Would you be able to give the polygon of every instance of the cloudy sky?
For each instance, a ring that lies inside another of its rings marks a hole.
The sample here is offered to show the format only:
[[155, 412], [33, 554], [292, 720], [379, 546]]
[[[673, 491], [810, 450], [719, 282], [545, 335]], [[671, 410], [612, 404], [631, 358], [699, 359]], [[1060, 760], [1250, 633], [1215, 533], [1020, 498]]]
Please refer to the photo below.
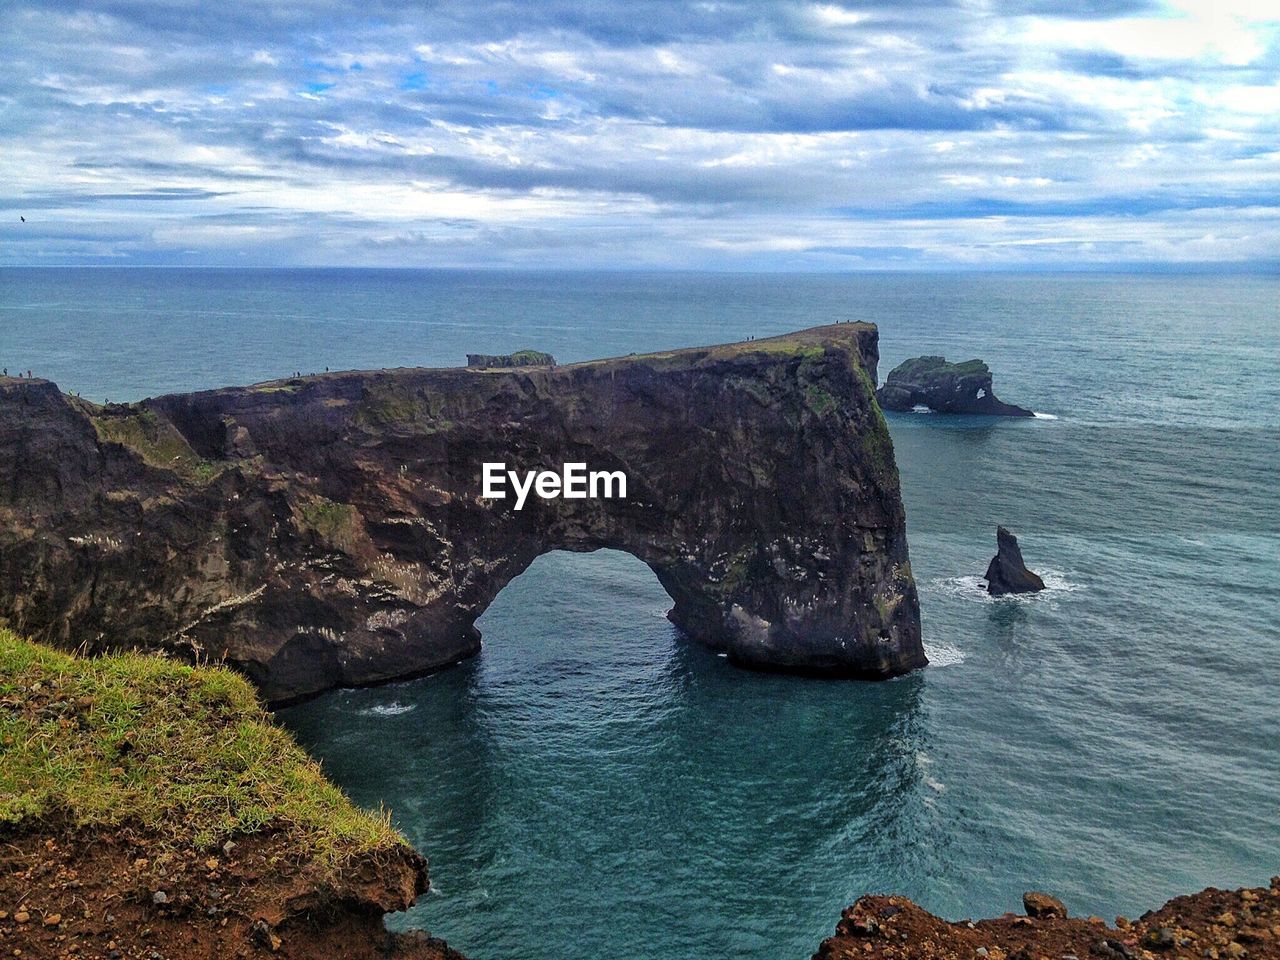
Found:
[[1280, 260], [1280, 5], [1274, 0], [978, 0], [817, 3], [794, 0], [444, 0], [398, 3], [393, 0], [96, 0], [92, 3], [7, 0], [0, 7], [0, 263], [604, 267], [820, 270], [1226, 264], [1273, 268]]

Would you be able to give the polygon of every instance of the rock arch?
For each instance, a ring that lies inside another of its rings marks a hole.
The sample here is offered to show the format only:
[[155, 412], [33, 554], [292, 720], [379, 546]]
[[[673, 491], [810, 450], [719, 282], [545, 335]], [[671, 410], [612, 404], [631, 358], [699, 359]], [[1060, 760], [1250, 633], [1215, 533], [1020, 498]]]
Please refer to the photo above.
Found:
[[[674, 601], [670, 617], [684, 632], [747, 666], [866, 677], [893, 676], [925, 663], [892, 444], [875, 399], [876, 328], [842, 323], [772, 339], [561, 366], [335, 373], [101, 407], [64, 395], [46, 381], [0, 380], [0, 612], [16, 630], [38, 639], [99, 650], [135, 645], [227, 660], [249, 674], [272, 702], [433, 670], [477, 652], [475, 620], [507, 583], [547, 550], [623, 549], [649, 565]], [[568, 460], [627, 474], [626, 499], [530, 499], [523, 510], [480, 496], [481, 464], [500, 461], [518, 470], [558, 469]]]

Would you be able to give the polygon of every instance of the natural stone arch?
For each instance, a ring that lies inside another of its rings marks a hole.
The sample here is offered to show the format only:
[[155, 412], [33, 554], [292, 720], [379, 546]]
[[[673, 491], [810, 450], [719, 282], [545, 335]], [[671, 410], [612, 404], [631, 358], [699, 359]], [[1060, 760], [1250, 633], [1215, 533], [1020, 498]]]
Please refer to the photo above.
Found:
[[[1, 611], [18, 630], [40, 638], [97, 649], [134, 645], [226, 659], [250, 675], [271, 701], [424, 672], [458, 661], [479, 649], [475, 620], [507, 583], [547, 550], [623, 549], [649, 565], [674, 601], [671, 619], [692, 637], [749, 666], [872, 677], [891, 676], [925, 663], [892, 445], [874, 397], [877, 332], [870, 325], [842, 324], [768, 340], [562, 366], [339, 373], [99, 407], [63, 395], [45, 382], [9, 380], [0, 385], [0, 439], [7, 524], [0, 531]], [[492, 460], [519, 470], [556, 469], [569, 460], [627, 474], [626, 499], [530, 500], [524, 508], [480, 497], [481, 464]]]

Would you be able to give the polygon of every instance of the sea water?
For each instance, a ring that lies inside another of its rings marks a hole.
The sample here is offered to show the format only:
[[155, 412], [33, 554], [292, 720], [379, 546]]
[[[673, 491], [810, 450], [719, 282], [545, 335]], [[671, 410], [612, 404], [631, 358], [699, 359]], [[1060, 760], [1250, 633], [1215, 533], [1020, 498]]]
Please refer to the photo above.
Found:
[[[359, 804], [391, 807], [396, 824], [430, 860], [434, 890], [392, 926], [428, 928], [477, 960], [577, 960], [609, 953], [639, 960], [808, 957], [851, 901], [865, 892], [899, 892], [952, 919], [1018, 909], [1020, 893], [1036, 886], [1061, 896], [1076, 913], [1132, 914], [1206, 885], [1260, 884], [1280, 869], [1280, 279], [1248, 276], [535, 274], [357, 271], [0, 270], [0, 364], [49, 378], [89, 398], [118, 400], [329, 369], [462, 364], [465, 353], [544, 349], [567, 361], [762, 336], [844, 318], [880, 324], [882, 375], [907, 356], [983, 357], [994, 368], [997, 395], [1041, 413], [1030, 421], [891, 414], [930, 668], [887, 683], [824, 681], [746, 672], [683, 638], [663, 617], [670, 601], [646, 566], [622, 553], [546, 554], [507, 588], [481, 619], [483, 653], [460, 666], [414, 682], [327, 695], [277, 715]], [[1050, 589], [1034, 597], [991, 600], [979, 587], [999, 522], [1013, 530]]]

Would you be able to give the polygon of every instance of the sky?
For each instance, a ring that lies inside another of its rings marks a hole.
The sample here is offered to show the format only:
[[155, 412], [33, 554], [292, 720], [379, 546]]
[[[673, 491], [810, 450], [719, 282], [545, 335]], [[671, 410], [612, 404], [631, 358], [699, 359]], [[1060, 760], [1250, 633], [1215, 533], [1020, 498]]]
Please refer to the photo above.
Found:
[[1275, 271], [1280, 263], [1280, 4], [1273, 0], [959, 0], [939, 3], [621, 0], [363, 0], [97, 0], [0, 3], [0, 265], [225, 265], [773, 270], [1186, 268], [1190, 265]]

